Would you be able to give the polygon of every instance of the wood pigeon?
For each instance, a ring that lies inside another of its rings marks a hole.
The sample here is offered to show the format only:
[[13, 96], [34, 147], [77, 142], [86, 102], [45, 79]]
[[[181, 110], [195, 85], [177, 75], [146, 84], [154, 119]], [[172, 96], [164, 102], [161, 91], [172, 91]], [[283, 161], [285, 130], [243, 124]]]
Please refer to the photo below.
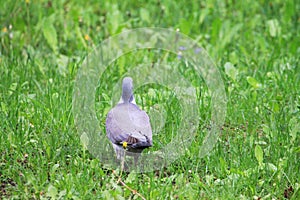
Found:
[[149, 118], [146, 112], [142, 110], [136, 105], [133, 93], [133, 80], [129, 77], [124, 77], [122, 85], [122, 95], [120, 100], [116, 106], [110, 110], [107, 116], [106, 121], [106, 128], [107, 136], [110, 140], [116, 153], [118, 159], [123, 160], [126, 150], [126, 155], [134, 156], [135, 164], [139, 156], [143, 149], [147, 148], [152, 146], [152, 131]]

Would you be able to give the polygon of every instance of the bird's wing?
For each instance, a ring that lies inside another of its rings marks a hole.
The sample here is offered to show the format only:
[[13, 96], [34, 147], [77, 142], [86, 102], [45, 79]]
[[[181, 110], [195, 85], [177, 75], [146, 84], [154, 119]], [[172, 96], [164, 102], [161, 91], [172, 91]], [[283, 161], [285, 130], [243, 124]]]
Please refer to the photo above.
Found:
[[[106, 129], [108, 138], [115, 144], [119, 144], [123, 142], [133, 138], [137, 139], [137, 141], [141, 142], [145, 142], [149, 141], [152, 145], [152, 131], [148, 115], [137, 106], [134, 104], [128, 103], [126, 104], [119, 104], [112, 109], [108, 114], [106, 122]], [[130, 141], [135, 141], [134, 139]]]

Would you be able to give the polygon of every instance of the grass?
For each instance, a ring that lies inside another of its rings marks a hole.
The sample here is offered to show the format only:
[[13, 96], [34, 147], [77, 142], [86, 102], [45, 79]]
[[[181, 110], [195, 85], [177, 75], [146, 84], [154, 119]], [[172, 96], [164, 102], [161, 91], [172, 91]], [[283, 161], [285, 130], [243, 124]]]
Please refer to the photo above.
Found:
[[[300, 69], [299, 64], [300, 42], [300, 1], [231, 1], [211, 0], [189, 3], [170, 1], [131, 2], [103, 1], [6, 1], [0, 5], [0, 75], [0, 199], [135, 199], [140, 197], [118, 183], [118, 170], [108, 169], [83, 146], [77, 133], [72, 112], [72, 98], [75, 78], [85, 56], [103, 40], [124, 30], [139, 27], [162, 27], [176, 29], [196, 40], [206, 49], [220, 70], [224, 82], [228, 100], [226, 120], [217, 144], [209, 156], [200, 159], [195, 154], [202, 139], [203, 132], [209, 123], [210, 103], [207, 88], [201, 78], [197, 78], [192, 70], [183, 63], [178, 66], [182, 74], [197, 88], [197, 97], [199, 101], [200, 125], [197, 136], [185, 155], [166, 168], [152, 172], [138, 174], [134, 173], [122, 173], [122, 179], [127, 185], [140, 193], [147, 199], [299, 199], [300, 164], [299, 160], [300, 146]], [[105, 115], [111, 107], [111, 90], [124, 74], [144, 59], [155, 62], [163, 56], [165, 52], [153, 51], [141, 51], [134, 54], [128, 54], [111, 65], [99, 81], [106, 83], [99, 86], [95, 98], [100, 127], [104, 130]], [[150, 151], [157, 149], [170, 141], [172, 129], [180, 123], [180, 107], [176, 98], [165, 88], [155, 85], [150, 85], [136, 89], [137, 103], [149, 112], [153, 104], [160, 103], [167, 106], [166, 126], [161, 130], [161, 135], [155, 136], [154, 146]], [[171, 63], [178, 58], [170, 55], [166, 59]]]

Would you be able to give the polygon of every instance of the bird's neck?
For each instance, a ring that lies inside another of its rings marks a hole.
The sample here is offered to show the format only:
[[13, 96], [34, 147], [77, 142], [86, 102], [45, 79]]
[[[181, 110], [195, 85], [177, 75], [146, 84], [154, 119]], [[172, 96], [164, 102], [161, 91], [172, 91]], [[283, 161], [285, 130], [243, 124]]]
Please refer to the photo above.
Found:
[[133, 94], [132, 96], [131, 94], [130, 98], [123, 98], [123, 95], [120, 99], [119, 104], [122, 103], [126, 103], [124, 104], [131, 103], [136, 104]]

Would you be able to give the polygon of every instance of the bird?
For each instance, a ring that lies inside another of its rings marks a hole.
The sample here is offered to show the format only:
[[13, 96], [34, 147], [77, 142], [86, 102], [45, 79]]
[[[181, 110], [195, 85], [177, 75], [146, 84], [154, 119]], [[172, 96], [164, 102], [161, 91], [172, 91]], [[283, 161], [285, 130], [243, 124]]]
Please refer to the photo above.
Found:
[[111, 142], [116, 154], [117, 159], [121, 161], [125, 159], [125, 154], [133, 157], [136, 165], [139, 157], [143, 150], [152, 146], [153, 145], [152, 138], [152, 131], [150, 122], [149, 117], [146, 112], [140, 109], [136, 103], [133, 92], [133, 79], [130, 77], [125, 77], [122, 82], [122, 94], [120, 100], [115, 107], [112, 108], [108, 113], [106, 119], [106, 133], [108, 138]]

